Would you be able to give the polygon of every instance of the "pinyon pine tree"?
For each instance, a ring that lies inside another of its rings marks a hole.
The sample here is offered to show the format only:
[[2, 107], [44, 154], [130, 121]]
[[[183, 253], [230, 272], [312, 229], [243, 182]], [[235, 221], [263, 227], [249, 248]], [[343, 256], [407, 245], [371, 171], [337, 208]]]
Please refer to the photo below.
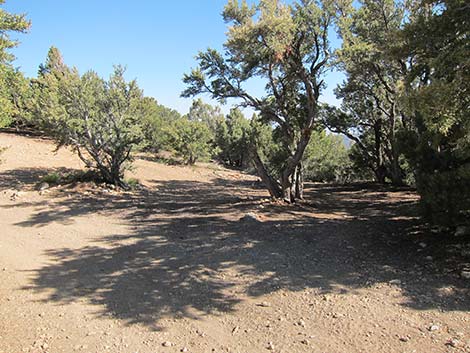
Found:
[[103, 80], [95, 73], [90, 71], [81, 76], [75, 69], [71, 69], [64, 65], [59, 52], [52, 47], [45, 65], [41, 66], [39, 77], [36, 83], [37, 88], [37, 113], [46, 129], [56, 140], [59, 146], [65, 145], [71, 147], [78, 155], [88, 168], [97, 170], [104, 181], [124, 188], [128, 187], [123, 179], [124, 171], [132, 159], [131, 152], [143, 140], [143, 134], [141, 126], [143, 118], [147, 111], [144, 101], [142, 92], [138, 87], [136, 81], [126, 82], [124, 78], [124, 69], [120, 66], [116, 66], [108, 81]]
[[[208, 92], [213, 98], [223, 102], [230, 98], [238, 99], [241, 106], [250, 107], [258, 112], [260, 118], [265, 124], [274, 126], [283, 149], [278, 150], [282, 156], [283, 164], [273, 173], [269, 171], [256, 148], [252, 148], [252, 157], [258, 173], [272, 196], [291, 202], [302, 197], [302, 173], [301, 160], [318, 116], [318, 100], [323, 84], [322, 75], [330, 59], [330, 49], [328, 39], [328, 31], [332, 24], [335, 12], [333, 1], [321, 1], [303, 0], [288, 6], [276, 0], [261, 0], [256, 6], [249, 6], [246, 1], [230, 0], [224, 8], [223, 16], [225, 21], [231, 24], [224, 47], [225, 55], [211, 48], [197, 56], [199, 66], [183, 77], [188, 88], [181, 94], [186, 97]], [[265, 95], [259, 98], [249, 92], [247, 83], [254, 78], [263, 80], [265, 84]]]

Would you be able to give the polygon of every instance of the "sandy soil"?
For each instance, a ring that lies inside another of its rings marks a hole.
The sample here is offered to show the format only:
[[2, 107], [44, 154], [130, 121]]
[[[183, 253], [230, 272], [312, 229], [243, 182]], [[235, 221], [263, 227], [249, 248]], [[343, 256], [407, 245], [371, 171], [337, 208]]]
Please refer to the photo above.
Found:
[[[88, 184], [54, 187], [44, 191], [36, 188], [41, 177], [53, 171], [64, 171], [82, 168], [78, 159], [66, 150], [55, 151], [49, 141], [0, 133], [0, 146], [10, 146], [1, 156], [0, 175], [0, 353], [30, 352], [246, 352], [470, 352], [470, 281], [460, 277], [459, 272], [470, 260], [470, 248], [457, 238], [446, 238], [425, 230], [416, 217], [416, 196], [412, 191], [360, 186], [309, 185], [305, 202], [291, 206], [270, 203], [256, 178], [213, 165], [203, 165], [192, 168], [159, 164], [150, 158], [136, 160], [134, 174], [145, 185], [144, 190], [121, 192]], [[251, 212], [257, 219], [244, 217]]]

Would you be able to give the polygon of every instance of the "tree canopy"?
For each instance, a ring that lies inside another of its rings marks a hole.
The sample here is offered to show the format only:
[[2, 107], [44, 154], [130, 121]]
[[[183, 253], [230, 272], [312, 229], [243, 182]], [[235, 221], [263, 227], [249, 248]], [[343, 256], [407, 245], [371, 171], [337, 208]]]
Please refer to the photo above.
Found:
[[[267, 170], [256, 150], [252, 150], [257, 171], [273, 197], [282, 198], [290, 202], [302, 197], [301, 160], [318, 115], [318, 100], [323, 84], [322, 76], [330, 59], [331, 52], [328, 39], [328, 32], [333, 22], [335, 11], [334, 2], [327, 1], [317, 2], [307, 0], [286, 5], [276, 0], [262, 0], [256, 5], [251, 6], [245, 1], [230, 0], [224, 8], [223, 17], [230, 25], [224, 45], [224, 55], [211, 48], [197, 55], [199, 66], [183, 77], [188, 88], [181, 94], [186, 97], [207, 93], [221, 102], [226, 102], [230, 98], [237, 98], [241, 106], [254, 108], [264, 123], [276, 126], [282, 147], [284, 162], [277, 175], [271, 175]], [[254, 96], [247, 90], [247, 84], [253, 77], [265, 81], [265, 96]]]

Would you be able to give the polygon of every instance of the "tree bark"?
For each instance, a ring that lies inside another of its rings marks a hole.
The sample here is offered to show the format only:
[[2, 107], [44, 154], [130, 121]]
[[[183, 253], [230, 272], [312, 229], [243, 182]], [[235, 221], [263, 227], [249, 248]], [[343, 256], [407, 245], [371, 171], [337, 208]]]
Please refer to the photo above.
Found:
[[295, 188], [295, 199], [299, 199], [302, 200], [303, 198], [304, 186], [304, 182], [303, 167], [301, 162], [297, 167], [296, 177]]
[[385, 166], [382, 164], [375, 168], [373, 171], [377, 182], [381, 184], [385, 184], [386, 183], [385, 181], [387, 172]]
[[282, 197], [283, 193], [281, 188], [278, 182], [271, 177], [267, 171], [257, 151], [256, 152], [256, 147], [252, 147], [251, 151], [253, 163], [258, 175], [261, 179], [265, 185], [269, 192], [272, 198], [278, 198]]
[[399, 164], [399, 155], [398, 151], [395, 131], [396, 127], [395, 109], [395, 105], [392, 105], [391, 110], [391, 136], [390, 141], [391, 147], [391, 151], [390, 155], [391, 163], [390, 169], [392, 184], [398, 186], [402, 186], [403, 184], [402, 170]]

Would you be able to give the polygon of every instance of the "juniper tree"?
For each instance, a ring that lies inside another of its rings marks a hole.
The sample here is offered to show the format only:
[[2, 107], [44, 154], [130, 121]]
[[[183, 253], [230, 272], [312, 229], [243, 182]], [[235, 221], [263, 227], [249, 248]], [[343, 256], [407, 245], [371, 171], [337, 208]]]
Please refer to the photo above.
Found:
[[107, 81], [102, 79], [94, 71], [89, 71], [81, 76], [76, 69], [70, 69], [64, 64], [58, 51], [52, 48], [45, 65], [41, 66], [39, 76], [36, 82], [37, 98], [36, 114], [41, 118], [43, 125], [48, 133], [55, 138], [59, 146], [70, 146], [78, 155], [88, 168], [97, 170], [104, 181], [121, 187], [128, 187], [123, 179], [124, 170], [132, 159], [131, 152], [143, 139], [142, 121], [146, 112], [142, 92], [135, 81], [126, 82], [124, 75], [124, 67], [116, 66], [113, 73]]
[[217, 145], [220, 150], [219, 155], [224, 163], [234, 167], [242, 167], [246, 166], [248, 154], [251, 130], [250, 125], [250, 121], [244, 117], [243, 113], [237, 108], [233, 108], [223, 121], [218, 124], [216, 132], [216, 139]]
[[365, 164], [373, 171], [378, 182], [384, 183], [386, 177], [399, 186], [403, 181], [404, 173], [400, 165], [399, 133], [410, 125], [409, 119], [406, 115], [401, 100], [405, 78], [408, 71], [407, 63], [394, 53], [400, 44], [399, 34], [404, 25], [408, 9], [403, 3], [392, 0], [361, 0], [357, 9], [348, 8], [340, 18], [339, 31], [343, 40], [341, 48], [336, 52], [336, 66], [346, 74], [346, 80], [334, 90], [338, 98], [342, 99], [341, 111], [330, 108], [324, 118], [324, 122], [330, 130], [346, 135], [355, 142]]
[[[290, 203], [302, 196], [301, 160], [318, 116], [318, 101], [323, 84], [322, 76], [330, 59], [330, 48], [328, 40], [328, 31], [332, 24], [335, 11], [332, 2], [304, 0], [287, 5], [275, 0], [261, 0], [256, 6], [249, 6], [246, 1], [229, 0], [223, 11], [223, 19], [230, 24], [223, 54], [213, 49], [198, 53], [197, 59], [199, 66], [183, 77], [188, 88], [181, 94], [186, 97], [208, 92], [213, 98], [223, 102], [230, 98], [238, 99], [241, 106], [250, 107], [258, 112], [260, 118], [265, 124], [275, 126], [279, 133], [279, 139], [281, 143], [283, 163], [276, 173], [270, 173], [256, 149], [252, 149], [252, 159], [259, 175], [273, 198], [283, 198]], [[254, 78], [262, 80], [265, 84], [265, 96], [256, 96], [248, 91], [249, 82]]]
[[170, 124], [165, 130], [166, 132], [166, 145], [175, 152], [177, 156], [182, 157], [185, 163], [191, 165], [195, 164], [199, 160], [208, 158], [211, 156], [212, 148], [211, 141], [213, 136], [208, 126], [204, 122], [196, 120], [192, 120], [186, 115]]
[[408, 132], [404, 142], [406, 153], [416, 171], [417, 187], [425, 214], [432, 223], [453, 227], [460, 224], [469, 224], [470, 216], [470, 38], [469, 2], [464, 0], [414, 0], [409, 22], [402, 33], [403, 39], [402, 56], [410, 62], [407, 80], [405, 101], [409, 115], [413, 118], [413, 128]]
[[[10, 14], [0, 7], [0, 127], [7, 126], [20, 119], [27, 112], [24, 108], [25, 102], [25, 97], [29, 94], [28, 89], [28, 85], [23, 75], [10, 64], [14, 57], [9, 50], [17, 46], [18, 42], [10, 38], [10, 32], [24, 33], [30, 28], [30, 22], [26, 19], [24, 14]], [[4, 0], [0, 0], [0, 5], [4, 4]]]

